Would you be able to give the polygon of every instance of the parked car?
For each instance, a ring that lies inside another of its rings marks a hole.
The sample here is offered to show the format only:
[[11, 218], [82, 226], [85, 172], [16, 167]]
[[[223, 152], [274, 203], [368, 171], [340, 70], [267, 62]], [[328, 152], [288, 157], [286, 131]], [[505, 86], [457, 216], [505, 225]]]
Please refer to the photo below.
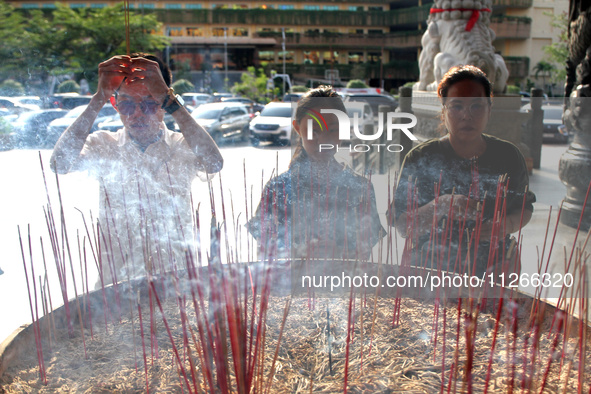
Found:
[[359, 132], [366, 135], [370, 135], [374, 134], [374, 115], [370, 105], [365, 102], [361, 102], [352, 101], [348, 102], [345, 102], [345, 107], [348, 115], [351, 120], [351, 138], [354, 138], [353, 128], [354, 126], [354, 117], [357, 116], [359, 120], [358, 123], [358, 128]]
[[21, 113], [40, 109], [39, 106], [32, 104], [28, 104], [22, 103], [14, 97], [0, 97], [0, 109], [6, 109], [11, 113], [16, 115], [20, 115]]
[[[108, 117], [102, 121], [97, 124], [97, 130], [104, 130], [112, 132], [116, 132], [124, 127], [119, 115], [114, 115], [116, 116]], [[172, 115], [167, 113], [164, 116], [163, 120], [167, 128], [174, 131], [178, 131], [178, 127]]]
[[213, 101], [213, 96], [209, 94], [203, 93], [185, 93], [180, 96], [185, 100], [185, 104], [188, 108], [192, 110], [198, 107], [203, 104], [208, 103]]
[[233, 97], [233, 94], [229, 93], [213, 93], [213, 102], [221, 102], [222, 100], [222, 98], [228, 98]]
[[243, 97], [224, 97], [220, 100], [223, 102], [236, 102], [244, 104], [249, 110], [249, 112], [253, 113], [260, 112], [264, 108], [264, 104], [257, 103], [250, 99]]
[[32, 105], [38, 107], [37, 109], [41, 109], [45, 107], [43, 98], [42, 100], [39, 96], [17, 96], [13, 98], [22, 104]]
[[286, 93], [284, 96], [282, 101], [285, 102], [296, 102], [305, 94], [303, 93]]
[[88, 95], [82, 95], [75, 93], [63, 93], [59, 94], [54, 94], [48, 98], [48, 108], [60, 108], [68, 110], [73, 109], [80, 106], [89, 104], [92, 96]]
[[[88, 105], [82, 105], [70, 110], [64, 117], [53, 120], [49, 125], [47, 129], [47, 146], [53, 147], [61, 135], [80, 115]], [[91, 132], [98, 130], [98, 124], [113, 116], [118, 116], [118, 113], [112, 105], [106, 104], [100, 111], [91, 129]]]
[[[521, 100], [521, 104], [522, 106], [527, 104], [530, 103], [531, 98], [531, 94], [528, 92], [524, 91], [520, 91]], [[548, 103], [549, 99], [548, 95], [545, 92], [543, 95], [543, 101], [544, 103]]]
[[6, 108], [0, 108], [0, 118], [11, 126], [13, 122], [17, 120], [19, 115], [14, 113]]
[[248, 139], [248, 126], [251, 119], [247, 108], [242, 103], [227, 103], [222, 102], [218, 103], [211, 103], [203, 104], [192, 112], [193, 117], [212, 137], [218, 143], [227, 140], [237, 138], [244, 140]]
[[264, 108], [259, 115], [254, 118], [250, 124], [250, 141], [253, 146], [258, 146], [261, 141], [273, 141], [284, 145], [288, 145], [291, 139], [292, 125], [292, 107], [291, 103], [269, 103]]
[[13, 124], [12, 141], [15, 148], [43, 148], [48, 146], [47, 137], [47, 133], [48, 125], [54, 120], [65, 116], [69, 112], [61, 109], [47, 109], [43, 110], [31, 111], [21, 114]]
[[543, 138], [543, 142], [549, 142], [568, 143], [569, 137], [568, 131], [562, 120], [563, 110], [562, 105], [552, 105], [543, 105], [542, 109], [544, 113], [543, 125], [544, 123]]
[[[544, 112], [543, 123], [543, 142], [548, 142], [567, 143], [569, 139], [569, 132], [564, 124], [562, 120], [563, 110], [562, 104], [546, 104], [541, 107]], [[526, 111], [531, 110], [531, 104], [526, 104], [521, 109]]]
[[396, 99], [390, 95], [384, 94], [347, 94], [344, 101], [367, 102], [371, 107], [371, 109], [375, 118], [379, 112], [379, 106], [383, 105], [388, 107], [388, 112], [394, 111], [398, 107], [398, 103]]

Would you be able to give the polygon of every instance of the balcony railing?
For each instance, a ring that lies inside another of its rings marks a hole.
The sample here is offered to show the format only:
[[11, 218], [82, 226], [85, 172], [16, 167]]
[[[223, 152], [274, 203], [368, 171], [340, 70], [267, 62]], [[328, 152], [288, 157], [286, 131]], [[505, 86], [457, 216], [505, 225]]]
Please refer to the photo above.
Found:
[[[394, 61], [383, 65], [383, 70], [379, 63], [338, 64], [334, 64], [333, 68], [339, 70], [339, 78], [344, 80], [355, 79], [378, 79], [382, 73], [383, 78], [388, 79], [397, 79], [418, 80], [419, 74], [418, 63], [414, 61]], [[326, 64], [322, 65], [310, 64], [286, 64], [286, 72], [292, 75], [296, 75], [301, 78], [324, 79], [325, 74], [325, 70], [330, 69], [331, 65]], [[270, 69], [282, 69], [282, 63], [269, 63], [266, 67]]]
[[533, 3], [533, 0], [493, 0], [493, 7], [498, 7], [519, 8], [528, 8], [532, 7]]
[[[303, 34], [297, 33], [286, 33], [286, 43], [287, 47], [296, 46], [299, 48], [312, 47], [317, 48], [321, 47], [344, 48], [372, 48], [374, 49], [384, 47], [385, 49], [394, 48], [403, 48], [416, 47], [420, 46], [422, 32], [418, 31], [410, 31], [408, 32], [402, 32], [378, 34], [359, 34], [337, 33], [307, 33]], [[282, 37], [281, 32], [258, 32], [253, 35], [257, 38], [275, 38], [278, 46], [281, 45]]]
[[531, 19], [522, 17], [501, 16], [499, 17], [493, 17], [491, 21], [490, 26], [496, 35], [497, 39], [526, 39], [530, 37], [531, 33]]
[[419, 7], [415, 7], [397, 10], [377, 11], [334, 11], [292, 10], [288, 11], [268, 9], [213, 9], [189, 10], [185, 9], [177, 10], [160, 9], [154, 10], [159, 20], [166, 24], [184, 23], [189, 24], [218, 24], [222, 25], [235, 24], [246, 25], [250, 24], [288, 26], [332, 26], [365, 27], [379, 28], [395, 25], [417, 24], [426, 21], [429, 14], [430, 4]]

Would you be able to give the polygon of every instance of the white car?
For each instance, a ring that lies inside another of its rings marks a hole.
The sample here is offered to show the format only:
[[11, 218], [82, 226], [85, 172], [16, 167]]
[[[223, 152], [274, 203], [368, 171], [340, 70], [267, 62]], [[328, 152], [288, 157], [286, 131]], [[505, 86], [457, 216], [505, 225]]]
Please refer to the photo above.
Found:
[[185, 105], [192, 110], [198, 108], [201, 104], [209, 103], [213, 101], [213, 96], [209, 94], [203, 93], [185, 93], [181, 95], [185, 102]]
[[290, 141], [292, 129], [292, 107], [291, 103], [281, 103], [270, 103], [266, 105], [259, 115], [254, 118], [250, 123], [250, 141], [253, 146], [258, 146], [261, 141], [273, 141], [283, 145], [288, 145]]
[[350, 101], [344, 103], [347, 111], [348, 116], [350, 119], [351, 134], [351, 138], [355, 138], [355, 135], [353, 131], [354, 123], [354, 117], [357, 116], [358, 120], [358, 129], [361, 134], [368, 135], [373, 135], [375, 126], [374, 123], [374, 114], [369, 103], [359, 101], [361, 102]]

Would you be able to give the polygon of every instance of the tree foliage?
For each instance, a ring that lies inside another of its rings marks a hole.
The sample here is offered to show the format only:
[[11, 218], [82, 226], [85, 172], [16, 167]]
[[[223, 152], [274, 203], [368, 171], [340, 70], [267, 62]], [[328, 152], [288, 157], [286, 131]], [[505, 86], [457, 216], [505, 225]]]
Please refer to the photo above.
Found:
[[72, 80], [66, 80], [58, 85], [57, 89], [57, 93], [79, 93], [80, 91], [80, 86], [76, 81]]
[[551, 23], [552, 28], [560, 30], [558, 41], [544, 47], [543, 49], [549, 62], [555, 66], [555, 69], [552, 74], [552, 82], [564, 83], [566, 79], [566, 63], [568, 56], [568, 49], [567, 45], [568, 41], [568, 17], [566, 12], [556, 15], [552, 15], [553, 19]]
[[12, 79], [5, 79], [0, 85], [0, 96], [19, 96], [25, 94], [25, 89], [21, 83]]
[[262, 68], [256, 69], [252, 67], [248, 67], [247, 71], [241, 75], [241, 82], [237, 82], [231, 89], [232, 93], [246, 97], [257, 102], [268, 102], [266, 95], [267, 93], [267, 77]]
[[532, 70], [536, 78], [538, 78], [541, 76], [543, 83], [543, 90], [545, 91], [547, 86], [546, 85], [546, 78], [551, 77], [556, 70], [556, 66], [546, 61], [541, 60], [536, 64]]
[[[56, 4], [55, 10], [16, 10], [10, 6], [0, 2], [0, 39], [4, 40], [0, 54], [4, 57], [0, 62], [0, 73], [13, 76], [17, 80], [26, 81], [32, 74], [42, 80], [51, 75], [74, 73], [77, 79], [86, 78], [93, 87], [98, 77], [98, 64], [115, 55], [126, 53], [125, 16], [123, 5], [119, 4], [111, 7], [97, 8], [79, 8], [73, 9], [63, 4]], [[161, 25], [153, 14], [142, 15], [134, 13], [130, 14], [130, 52], [155, 52], [163, 49], [169, 43], [166, 37], [150, 33], [160, 30]]]
[[368, 86], [365, 82], [359, 79], [353, 79], [349, 81], [346, 86], [348, 88], [367, 88]]
[[180, 79], [178, 80], [172, 84], [172, 86], [176, 93], [181, 94], [193, 92], [195, 91], [195, 87], [193, 83], [186, 79]]
[[305, 86], [301, 85], [293, 85], [291, 89], [291, 92], [294, 93], [306, 93], [308, 90], [309, 89]]

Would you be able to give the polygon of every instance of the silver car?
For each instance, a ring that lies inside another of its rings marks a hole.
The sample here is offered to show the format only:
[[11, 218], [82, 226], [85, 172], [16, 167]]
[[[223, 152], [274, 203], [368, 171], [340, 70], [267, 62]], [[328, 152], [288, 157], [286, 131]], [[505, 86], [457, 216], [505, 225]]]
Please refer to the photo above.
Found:
[[194, 110], [192, 113], [193, 118], [208, 132], [217, 143], [227, 140], [238, 138], [243, 141], [248, 140], [249, 124], [251, 117], [247, 109], [243, 104], [230, 102], [228, 103], [220, 102], [218, 103], [211, 103], [203, 104]]
[[[46, 141], [47, 147], [53, 147], [63, 132], [80, 116], [87, 106], [88, 105], [82, 105], [70, 110], [64, 117], [56, 119], [49, 124], [47, 128], [47, 136]], [[110, 104], [106, 104], [100, 111], [91, 129], [91, 132], [98, 130], [98, 124], [105, 121], [106, 119], [115, 116], [119, 117], [116, 109]]]

